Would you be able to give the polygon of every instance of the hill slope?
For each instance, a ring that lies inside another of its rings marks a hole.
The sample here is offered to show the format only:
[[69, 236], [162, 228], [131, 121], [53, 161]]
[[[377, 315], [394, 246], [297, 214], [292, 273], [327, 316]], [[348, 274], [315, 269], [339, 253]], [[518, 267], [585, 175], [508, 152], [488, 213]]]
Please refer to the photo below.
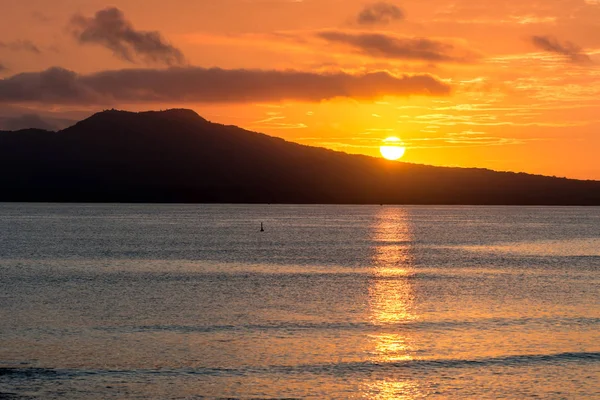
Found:
[[561, 204], [600, 205], [600, 182], [571, 180], [523, 174], [503, 173], [480, 169], [445, 168], [390, 162], [370, 157], [346, 154], [319, 148], [304, 146], [235, 127], [211, 123], [189, 110], [135, 113], [111, 110], [99, 113], [60, 132], [51, 132], [34, 129], [0, 133], [0, 166], [4, 172], [0, 177], [0, 201], [212, 202], [317, 203], [478, 204]]

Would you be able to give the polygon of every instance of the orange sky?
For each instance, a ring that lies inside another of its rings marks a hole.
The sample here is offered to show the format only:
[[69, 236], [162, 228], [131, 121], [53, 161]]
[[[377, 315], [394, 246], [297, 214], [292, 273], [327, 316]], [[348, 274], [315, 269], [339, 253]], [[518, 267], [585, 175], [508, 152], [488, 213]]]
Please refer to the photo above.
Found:
[[399, 136], [408, 147], [403, 161], [436, 165], [477, 167], [599, 180], [600, 120], [600, 0], [509, 0], [484, 2], [477, 0], [415, 0], [375, 2], [351, 0], [137, 0], [0, 0], [0, 125], [4, 129], [28, 123], [36, 113], [48, 124], [58, 127], [108, 107], [135, 110], [186, 107], [215, 122], [233, 124], [300, 143], [377, 156], [380, 143], [387, 136]]

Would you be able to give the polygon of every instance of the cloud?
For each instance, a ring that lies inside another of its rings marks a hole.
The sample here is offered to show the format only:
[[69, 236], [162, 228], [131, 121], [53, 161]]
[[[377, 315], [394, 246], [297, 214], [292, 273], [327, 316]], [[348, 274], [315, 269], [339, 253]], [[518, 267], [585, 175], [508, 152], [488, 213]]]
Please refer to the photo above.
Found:
[[36, 54], [40, 54], [41, 52], [39, 48], [32, 42], [28, 40], [16, 40], [18, 41], [6, 42], [0, 42], [0, 49], [5, 48], [3, 49], [8, 49], [12, 51], [27, 51]]
[[0, 73], [1, 73], [8, 70], [8, 69], [4, 64], [0, 63]]
[[20, 116], [16, 117], [8, 117], [0, 118], [0, 129], [12, 131], [17, 130], [30, 128], [34, 128], [48, 130], [52, 131], [57, 129], [57, 127], [41, 118], [38, 114], [32, 114], [24, 114]]
[[368, 5], [360, 12], [357, 18], [358, 25], [384, 25], [394, 21], [404, 19], [404, 12], [397, 6], [393, 4], [382, 1]]
[[140, 31], [135, 29], [130, 21], [126, 19], [122, 11], [117, 8], [109, 8], [99, 11], [90, 19], [79, 14], [72, 17], [70, 24], [73, 36], [82, 44], [98, 44], [112, 50], [114, 55], [126, 61], [134, 63], [141, 60], [147, 63], [163, 64], [168, 66], [185, 64], [185, 58], [180, 50], [165, 41], [160, 33], [156, 31]]
[[562, 55], [568, 58], [571, 62], [581, 64], [591, 63], [592, 61], [589, 55], [583, 52], [580, 47], [570, 42], [560, 43], [556, 38], [549, 36], [533, 36], [532, 39], [533, 44], [538, 48], [545, 51]]
[[32, 18], [39, 22], [45, 23], [53, 21], [52, 20], [52, 18], [48, 16], [44, 13], [40, 11], [33, 11], [31, 14]]
[[317, 34], [318, 37], [332, 43], [338, 43], [352, 48], [363, 54], [373, 57], [390, 59], [417, 60], [432, 62], [449, 62], [466, 63], [471, 61], [475, 58], [475, 54], [465, 51], [459, 51], [451, 44], [424, 38], [409, 38], [397, 37], [385, 34], [377, 33], [350, 33], [339, 31], [324, 31]]
[[382, 71], [360, 75], [353, 75], [341, 72], [333, 73], [319, 73], [292, 71], [258, 70], [226, 70], [217, 68], [209, 69], [194, 67], [174, 67], [166, 69], [130, 69], [106, 71], [87, 75], [81, 75], [65, 69], [55, 67], [40, 72], [22, 73], [0, 80], [0, 103], [24, 103], [31, 102], [55, 104], [101, 104], [157, 102], [173, 102], [177, 103], [194, 102], [229, 103], [262, 102], [289, 100], [309, 102], [317, 102], [338, 97], [361, 99], [372, 99], [388, 96], [426, 95], [437, 96], [449, 95], [450, 86], [427, 74], [394, 76]]

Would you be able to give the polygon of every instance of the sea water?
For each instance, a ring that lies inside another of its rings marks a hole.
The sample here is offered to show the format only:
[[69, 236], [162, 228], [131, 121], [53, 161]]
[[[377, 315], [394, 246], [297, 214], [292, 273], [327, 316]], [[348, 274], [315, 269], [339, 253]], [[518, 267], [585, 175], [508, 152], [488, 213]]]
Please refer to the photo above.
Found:
[[600, 208], [232, 205], [144, 205], [0, 204], [0, 399], [78, 399], [313, 398], [317, 399], [522, 398], [600, 398]]

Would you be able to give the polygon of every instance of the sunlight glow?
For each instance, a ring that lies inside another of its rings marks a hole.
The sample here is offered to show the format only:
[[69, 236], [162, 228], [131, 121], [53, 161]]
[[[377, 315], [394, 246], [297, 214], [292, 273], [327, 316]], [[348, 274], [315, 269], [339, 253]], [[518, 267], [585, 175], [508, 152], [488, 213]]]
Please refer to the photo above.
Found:
[[402, 144], [401, 140], [396, 137], [389, 137], [383, 141], [384, 144], [380, 148], [381, 155], [386, 159], [391, 160], [397, 160], [403, 157], [406, 151], [406, 149]]

